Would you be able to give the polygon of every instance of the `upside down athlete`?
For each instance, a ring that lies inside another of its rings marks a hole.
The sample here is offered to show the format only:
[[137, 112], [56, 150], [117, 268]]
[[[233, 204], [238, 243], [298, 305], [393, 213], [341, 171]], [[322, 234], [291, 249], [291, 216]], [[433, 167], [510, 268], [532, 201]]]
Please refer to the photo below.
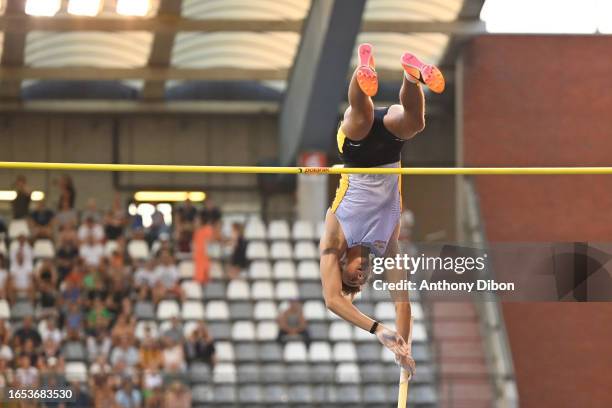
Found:
[[[380, 342], [395, 354], [396, 361], [410, 377], [415, 371], [415, 364], [411, 354], [411, 346], [406, 341], [410, 334], [411, 310], [407, 292], [394, 293], [396, 312], [396, 332], [360, 312], [352, 302], [355, 295], [367, 281], [371, 273], [369, 255], [394, 257], [398, 251], [399, 224], [401, 209], [401, 181], [399, 175], [374, 175], [352, 174], [342, 176], [334, 201], [326, 216], [325, 229], [320, 245], [321, 256], [320, 269], [324, 298], [328, 309], [347, 321], [376, 335]], [[405, 73], [397, 105], [375, 109], [371, 97], [377, 93], [378, 81], [374, 65], [373, 50], [371, 44], [361, 44], [358, 50], [360, 64], [352, 76], [348, 93], [349, 105], [338, 131], [337, 140], [340, 157], [346, 167], [400, 167], [401, 150], [405, 141], [413, 137], [424, 128], [424, 95], [420, 83], [426, 84], [433, 92], [443, 92], [445, 79], [436, 67], [424, 64], [412, 54], [406, 52], [400, 59]], [[398, 281], [405, 277], [397, 270], [388, 272], [387, 280]]]

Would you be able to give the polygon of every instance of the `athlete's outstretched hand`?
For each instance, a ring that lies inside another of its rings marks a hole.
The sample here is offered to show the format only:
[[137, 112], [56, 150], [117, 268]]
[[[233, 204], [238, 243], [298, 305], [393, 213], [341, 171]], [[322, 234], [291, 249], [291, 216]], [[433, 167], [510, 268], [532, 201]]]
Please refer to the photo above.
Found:
[[376, 335], [381, 344], [395, 354], [395, 360], [397, 364], [401, 366], [404, 370], [408, 371], [411, 377], [415, 372], [415, 363], [410, 352], [410, 347], [398, 333], [386, 327], [379, 325]]

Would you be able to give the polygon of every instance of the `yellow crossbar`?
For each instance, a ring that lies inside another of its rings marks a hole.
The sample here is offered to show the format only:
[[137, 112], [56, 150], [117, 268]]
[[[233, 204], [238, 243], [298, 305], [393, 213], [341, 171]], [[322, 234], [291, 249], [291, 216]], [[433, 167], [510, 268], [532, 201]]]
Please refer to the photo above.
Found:
[[134, 164], [80, 163], [15, 162], [0, 162], [0, 169], [41, 170], [76, 171], [107, 171], [130, 172], [212, 173], [243, 174], [393, 174], [416, 175], [583, 175], [612, 174], [612, 167], [472, 167], [439, 167], [369, 168], [321, 167], [276, 167], [254, 166], [208, 166], [186, 165]]

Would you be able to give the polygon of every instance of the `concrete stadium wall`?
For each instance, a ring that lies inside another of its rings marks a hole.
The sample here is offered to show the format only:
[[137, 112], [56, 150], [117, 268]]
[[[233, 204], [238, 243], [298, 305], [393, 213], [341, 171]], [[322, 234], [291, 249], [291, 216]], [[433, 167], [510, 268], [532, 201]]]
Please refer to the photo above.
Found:
[[[612, 61], [609, 57], [612, 38], [604, 36], [487, 36], [474, 39], [463, 53], [463, 78], [459, 78], [463, 113], [461, 131], [464, 164], [468, 166], [607, 166], [611, 165], [612, 137], [612, 92]], [[506, 303], [503, 308], [513, 355], [522, 407], [612, 407], [612, 394], [609, 388], [609, 363], [612, 359], [612, 324], [612, 303]], [[490, 241], [610, 241], [612, 234], [612, 178], [605, 176], [481, 176], [476, 179], [487, 234]]]
[[[276, 115], [252, 115], [156, 116], [117, 116], [119, 140], [119, 161], [125, 163], [146, 163], [215, 165], [219, 164], [256, 165], [259, 160], [277, 156]], [[110, 163], [113, 158], [113, 129], [116, 120], [107, 116], [20, 114], [14, 115], [0, 115], [0, 160], [13, 161], [79, 162]], [[259, 202], [259, 193], [251, 191], [216, 192], [214, 188], [256, 186], [256, 175], [186, 174], [120, 174], [119, 184], [128, 190], [162, 186], [169, 188], [202, 189], [209, 192], [216, 202]], [[113, 175], [109, 172], [72, 172], [77, 191], [77, 206], [83, 206], [89, 197], [96, 197], [100, 203], [110, 203], [114, 193]], [[62, 172], [20, 171], [2, 170], [0, 174], [0, 189], [9, 189], [17, 174], [26, 174], [31, 188], [49, 192], [48, 197], [54, 205], [57, 199], [57, 191], [54, 182]], [[292, 207], [291, 200], [273, 207], [289, 211]]]

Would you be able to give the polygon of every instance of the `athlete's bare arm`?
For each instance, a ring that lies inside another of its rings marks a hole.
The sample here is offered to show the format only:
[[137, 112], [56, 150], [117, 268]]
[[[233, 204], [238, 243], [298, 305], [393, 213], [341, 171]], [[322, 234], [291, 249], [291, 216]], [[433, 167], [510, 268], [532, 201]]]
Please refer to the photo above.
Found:
[[328, 211], [325, 222], [325, 230], [320, 242], [320, 269], [324, 300], [327, 308], [345, 320], [365, 330], [370, 330], [374, 322], [374, 320], [360, 312], [353, 304], [350, 298], [342, 293], [342, 279], [340, 267], [340, 257], [346, 248], [346, 242], [338, 221], [332, 212]]

